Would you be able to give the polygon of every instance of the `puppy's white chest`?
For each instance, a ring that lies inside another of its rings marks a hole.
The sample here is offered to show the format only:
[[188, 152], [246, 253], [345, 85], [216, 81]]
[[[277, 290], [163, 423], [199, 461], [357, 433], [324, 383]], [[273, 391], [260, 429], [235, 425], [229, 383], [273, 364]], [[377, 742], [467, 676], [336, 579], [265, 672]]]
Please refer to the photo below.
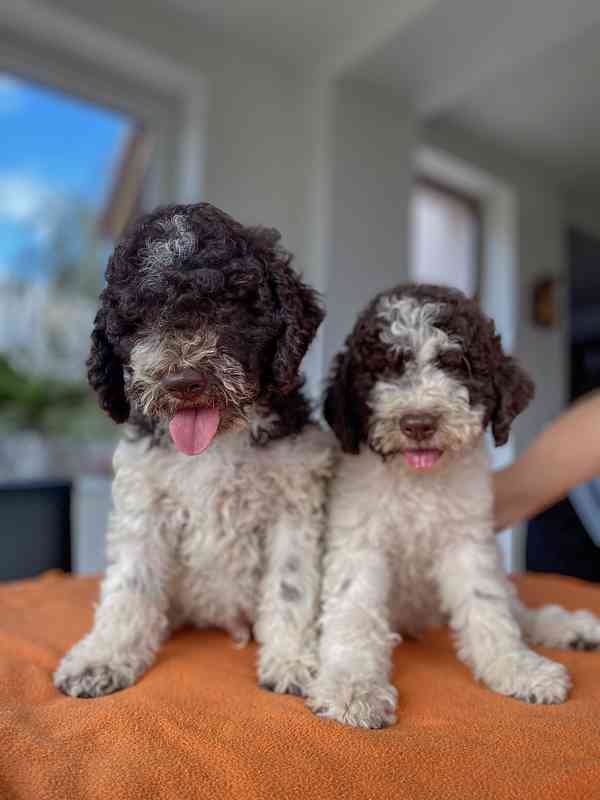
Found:
[[242, 571], [248, 576], [253, 573], [257, 582], [259, 576], [265, 532], [279, 512], [279, 506], [274, 494], [272, 477], [268, 471], [258, 469], [256, 463], [240, 454], [239, 458], [230, 460], [220, 459], [218, 452], [211, 459], [207, 459], [189, 475], [180, 475], [180, 485], [172, 489], [179, 494], [179, 501], [188, 509], [188, 521], [179, 546], [180, 558], [186, 570], [202, 574], [205, 581], [217, 574], [221, 576]]
[[157, 509], [157, 521], [164, 519], [154, 533], [147, 532], [140, 535], [164, 535], [174, 559], [173, 592], [181, 617], [202, 626], [210, 624], [234, 631], [254, 621], [260, 591], [279, 521], [289, 514], [293, 520], [301, 518], [316, 487], [320, 487], [331, 468], [331, 443], [318, 429], [309, 429], [300, 437], [273, 442], [264, 448], [251, 444], [247, 434], [233, 432], [215, 441], [211, 448], [199, 457], [187, 457], [169, 448], [140, 451], [141, 445], [122, 444], [116, 462], [120, 481], [129, 493], [133, 482], [127, 475], [137, 475], [137, 502], [142, 489], [147, 503]]
[[359, 553], [377, 553], [383, 555], [389, 580], [389, 603], [396, 630], [414, 633], [440, 620], [436, 572], [446, 553], [466, 539], [477, 539], [493, 537], [490, 518], [491, 497], [485, 452], [481, 449], [473, 452], [468, 458], [427, 474], [411, 473], [392, 458], [385, 461], [365, 450], [357, 457], [344, 457], [332, 495], [329, 536], [332, 561], [350, 548]]

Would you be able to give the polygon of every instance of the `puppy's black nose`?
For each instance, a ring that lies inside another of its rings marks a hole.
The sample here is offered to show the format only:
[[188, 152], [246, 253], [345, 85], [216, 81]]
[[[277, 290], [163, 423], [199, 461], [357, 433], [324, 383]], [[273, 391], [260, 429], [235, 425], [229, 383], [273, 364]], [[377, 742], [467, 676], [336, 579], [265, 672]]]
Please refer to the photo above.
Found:
[[425, 413], [414, 413], [403, 416], [399, 421], [400, 427], [405, 436], [418, 442], [426, 441], [432, 437], [436, 431], [438, 420], [434, 415]]
[[169, 393], [182, 398], [201, 393], [206, 390], [207, 382], [205, 376], [198, 371], [191, 369], [186, 369], [178, 373], [170, 374], [161, 379], [161, 384]]

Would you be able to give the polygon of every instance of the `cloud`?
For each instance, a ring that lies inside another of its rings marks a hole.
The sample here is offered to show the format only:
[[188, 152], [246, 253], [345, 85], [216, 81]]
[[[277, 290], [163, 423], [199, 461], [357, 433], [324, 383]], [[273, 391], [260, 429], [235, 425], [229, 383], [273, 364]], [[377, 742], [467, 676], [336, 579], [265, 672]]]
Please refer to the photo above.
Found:
[[24, 85], [20, 80], [5, 74], [0, 73], [0, 114], [7, 114], [22, 110], [26, 103]]
[[18, 173], [0, 173], [0, 219], [10, 222], [29, 226], [36, 238], [42, 239], [48, 236], [52, 229], [60, 202], [62, 198], [54, 191], [44, 183], [26, 174]]
[[48, 189], [44, 184], [26, 175], [17, 173], [0, 174], [0, 214], [16, 222], [24, 222], [35, 216], [43, 204], [48, 194]]

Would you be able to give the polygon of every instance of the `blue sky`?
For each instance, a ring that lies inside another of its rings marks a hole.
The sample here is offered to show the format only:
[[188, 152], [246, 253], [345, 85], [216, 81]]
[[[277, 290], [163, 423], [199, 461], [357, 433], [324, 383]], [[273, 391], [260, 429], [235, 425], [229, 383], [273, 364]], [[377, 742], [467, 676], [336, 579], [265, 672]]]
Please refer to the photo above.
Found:
[[115, 112], [0, 72], [0, 125], [2, 145], [0, 149], [0, 275], [23, 270], [22, 252], [42, 251], [58, 211], [65, 200], [76, 199], [100, 210], [110, 187], [113, 170], [130, 123], [128, 118]]

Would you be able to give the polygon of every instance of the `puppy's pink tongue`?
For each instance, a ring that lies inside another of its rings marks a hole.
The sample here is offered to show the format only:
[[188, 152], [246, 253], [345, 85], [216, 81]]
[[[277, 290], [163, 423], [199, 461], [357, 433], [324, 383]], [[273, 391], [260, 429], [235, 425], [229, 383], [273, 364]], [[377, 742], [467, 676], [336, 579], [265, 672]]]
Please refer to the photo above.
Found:
[[407, 450], [403, 453], [406, 463], [414, 469], [423, 470], [431, 469], [440, 458], [442, 454], [442, 451], [435, 449], [415, 449], [413, 450]]
[[218, 427], [220, 418], [219, 411], [215, 409], [186, 409], [177, 412], [170, 422], [169, 430], [176, 448], [181, 452], [188, 455], [198, 455], [207, 449], [215, 435]]

